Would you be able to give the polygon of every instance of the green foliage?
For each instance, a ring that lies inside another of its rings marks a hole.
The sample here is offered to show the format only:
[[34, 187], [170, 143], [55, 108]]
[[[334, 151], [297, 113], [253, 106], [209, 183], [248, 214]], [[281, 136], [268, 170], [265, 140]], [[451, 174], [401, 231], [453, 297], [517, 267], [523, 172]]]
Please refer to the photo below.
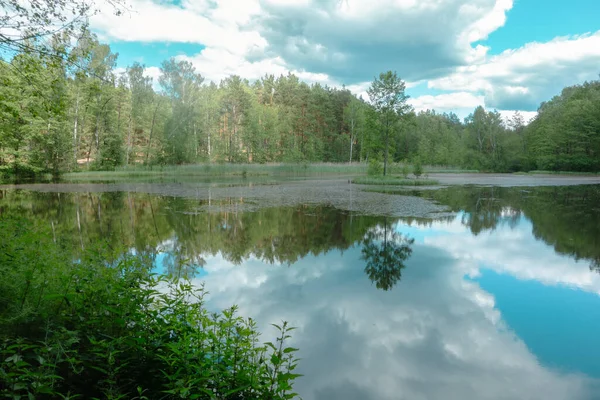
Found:
[[[368, 89], [369, 103], [355, 96], [348, 90], [301, 82], [296, 75], [265, 76], [252, 83], [238, 76], [231, 76], [218, 83], [207, 83], [189, 62], [170, 59], [163, 62], [158, 82], [163, 90], [156, 93], [144, 65], [135, 63], [119, 76], [116, 72], [116, 54], [89, 31], [82, 30], [75, 40], [66, 32], [49, 36], [47, 41], [31, 39], [8, 61], [0, 61], [0, 171], [16, 179], [75, 170], [114, 170], [123, 167], [182, 165], [201, 163], [258, 164], [281, 163], [350, 163], [382, 157], [384, 175], [388, 174], [393, 162], [419, 158], [423, 164], [437, 168], [506, 172], [542, 170], [600, 171], [600, 83], [596, 81], [564, 89], [562, 93], [540, 107], [538, 116], [528, 126], [518, 112], [505, 122], [498, 112], [478, 107], [462, 122], [454, 113], [413, 112], [407, 102], [405, 83], [392, 71], [379, 74]], [[40, 7], [62, 11], [64, 6], [43, 0]], [[25, 17], [38, 18], [24, 10]]]
[[403, 163], [402, 166], [402, 174], [405, 179], [407, 179], [410, 172], [409, 167], [407, 163]]
[[381, 161], [380, 161], [378, 157], [372, 157], [369, 161], [367, 170], [367, 174], [370, 176], [379, 176], [383, 174], [383, 165]]
[[420, 158], [417, 157], [414, 161], [413, 164], [413, 173], [418, 179], [423, 173], [423, 167], [421, 163]]
[[297, 364], [296, 349], [287, 346], [292, 328], [285, 323], [279, 326], [276, 342], [260, 344], [255, 321], [238, 316], [236, 306], [217, 314], [209, 312], [204, 305], [205, 289], [195, 287], [185, 279], [173, 279], [149, 273], [152, 263], [142, 256], [118, 256], [101, 249], [87, 252], [75, 262], [67, 249], [55, 244], [50, 233], [24, 220], [2, 217], [0, 223], [4, 235], [0, 244], [0, 267], [4, 278], [0, 283], [0, 396], [11, 398], [156, 398], [169, 399], [182, 398], [205, 399], [223, 398], [240, 399], [287, 399], [295, 397], [292, 388]]
[[368, 90], [368, 94], [376, 113], [380, 128], [381, 139], [384, 145], [384, 154], [383, 175], [387, 175], [387, 169], [389, 154], [390, 140], [394, 140], [399, 127], [400, 119], [412, 108], [407, 104], [408, 97], [405, 93], [405, 82], [398, 77], [396, 72], [389, 71], [380, 74], [378, 78], [375, 78]]
[[64, 80], [66, 65], [55, 58], [61, 54], [66, 38], [62, 36], [55, 36], [47, 53], [39, 54], [28, 49], [12, 58], [10, 62], [0, 61], [0, 134], [0, 167], [5, 173], [17, 177], [30, 177], [46, 172], [56, 175], [65, 167], [65, 156], [69, 151], [69, 143], [64, 136], [67, 114], [67, 87]]
[[562, 93], [540, 106], [537, 117], [524, 131], [528, 155], [533, 165], [533, 169], [559, 171], [596, 172], [600, 170], [600, 81], [594, 81], [563, 89]]

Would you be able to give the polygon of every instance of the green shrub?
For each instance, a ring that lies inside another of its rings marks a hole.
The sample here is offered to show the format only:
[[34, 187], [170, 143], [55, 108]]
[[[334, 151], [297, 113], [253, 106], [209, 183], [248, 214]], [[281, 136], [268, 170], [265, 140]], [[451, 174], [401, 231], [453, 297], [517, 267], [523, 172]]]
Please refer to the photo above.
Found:
[[381, 161], [374, 157], [369, 160], [367, 171], [368, 176], [378, 176], [383, 174], [383, 165]]
[[285, 323], [275, 326], [279, 333], [274, 343], [261, 344], [255, 321], [238, 316], [236, 306], [218, 313], [209, 312], [204, 305], [205, 289], [194, 287], [189, 281], [151, 274], [152, 263], [141, 257], [106, 254], [101, 250], [92, 251], [76, 262], [50, 238], [47, 232], [26, 221], [0, 217], [0, 227], [5, 234], [0, 238], [0, 329], [0, 397], [4, 398], [169, 399], [290, 399], [296, 396], [292, 389], [297, 364], [296, 349], [286, 346], [291, 328]]
[[423, 168], [421, 162], [419, 158], [416, 158], [413, 164], [413, 173], [418, 179], [423, 173]]
[[407, 179], [409, 174], [410, 173], [408, 164], [407, 163], [403, 163], [402, 170], [402, 174], [405, 179]]

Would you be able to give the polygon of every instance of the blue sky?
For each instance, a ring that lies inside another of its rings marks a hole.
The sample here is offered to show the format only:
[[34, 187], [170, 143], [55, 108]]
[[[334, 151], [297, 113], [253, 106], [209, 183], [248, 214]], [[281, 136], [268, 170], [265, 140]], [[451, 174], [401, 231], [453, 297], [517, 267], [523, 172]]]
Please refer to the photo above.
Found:
[[519, 109], [528, 117], [534, 116], [540, 102], [547, 100], [566, 86], [597, 78], [600, 70], [600, 2], [596, 0], [573, 0], [568, 2], [553, 0], [392, 0], [235, 0], [130, 0], [131, 12], [117, 18], [109, 12], [101, 13], [91, 20], [91, 27], [120, 54], [118, 64], [121, 69], [136, 61], [146, 64], [148, 76], [158, 77], [161, 60], [172, 57], [191, 61], [206, 79], [217, 82], [233, 73], [253, 81], [268, 73], [278, 75], [292, 71], [305, 81], [338, 86], [344, 84], [356, 93], [364, 95], [370, 82], [377, 73], [394, 69], [407, 83], [412, 106], [418, 110], [453, 111], [464, 117], [479, 104], [507, 115]]
[[119, 41], [111, 43], [111, 48], [113, 52], [119, 53], [118, 62], [118, 66], [125, 68], [136, 62], [142, 63], [149, 67], [159, 67], [164, 60], [183, 55], [192, 55], [198, 53], [204, 49], [204, 46], [192, 43], [164, 42], [152, 42], [148, 43], [133, 41], [135, 42]]
[[477, 280], [482, 289], [494, 296], [498, 308], [507, 324], [539, 359], [544, 365], [566, 372], [581, 372], [596, 378], [600, 378], [600, 349], [597, 345], [597, 334], [600, 330], [600, 318], [599, 299], [597, 293], [590, 293], [563, 286], [548, 286], [536, 281], [523, 281], [507, 274], [499, 274], [490, 270], [484, 270]]
[[546, 0], [516, 0], [513, 8], [508, 13], [508, 17], [505, 26], [492, 33], [484, 43], [491, 47], [491, 54], [498, 54], [507, 49], [517, 48], [529, 42], [547, 42], [558, 36], [564, 36], [589, 32], [594, 32], [600, 29], [599, 14], [600, 16], [600, 2], [595, 0], [574, 0], [570, 1]]

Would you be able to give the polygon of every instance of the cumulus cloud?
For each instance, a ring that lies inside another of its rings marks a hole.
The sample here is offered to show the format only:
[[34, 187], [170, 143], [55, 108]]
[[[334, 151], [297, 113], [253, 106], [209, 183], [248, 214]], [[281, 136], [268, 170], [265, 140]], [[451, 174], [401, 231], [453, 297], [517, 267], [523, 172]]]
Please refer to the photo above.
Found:
[[595, 33], [568, 37], [560, 37], [545, 43], [530, 43], [518, 49], [512, 49], [474, 65], [458, 67], [455, 72], [447, 76], [429, 81], [428, 86], [432, 88], [450, 91], [466, 91], [483, 94], [487, 107], [510, 110], [536, 111], [540, 103], [559, 93], [563, 87], [598, 78], [600, 59], [600, 31]]
[[482, 96], [477, 96], [468, 92], [455, 92], [453, 93], [443, 94], [434, 96], [430, 95], [425, 95], [409, 99], [409, 104], [411, 104], [416, 111], [434, 110], [439, 111], [452, 111], [458, 109], [467, 109], [472, 110], [478, 106], [485, 106], [484, 97]]
[[528, 125], [537, 115], [537, 111], [533, 111], [511, 110], [498, 110], [504, 121], [507, 123], [513, 118], [516, 112], [519, 112], [523, 118], [524, 125]]
[[277, 75], [292, 72], [305, 81], [337, 86], [344, 84], [356, 94], [365, 96], [370, 81], [381, 71], [396, 70], [402, 78], [415, 84], [427, 82], [427, 88], [449, 92], [412, 98], [411, 103], [418, 111], [430, 108], [442, 111], [453, 111], [464, 117], [477, 105], [500, 110], [504, 117], [511, 110], [527, 111], [530, 118], [541, 101], [547, 100], [566, 86], [597, 78], [600, 61], [600, 32], [557, 38], [547, 43], [532, 43], [489, 57], [485, 41], [490, 34], [504, 26], [508, 12], [513, 6], [513, 0], [310, 0], [178, 0], [130, 0], [132, 11], [118, 18], [107, 10], [91, 18], [91, 26], [105, 40], [196, 43], [205, 47], [199, 53], [178, 56], [193, 63], [199, 72], [209, 80], [217, 82], [233, 73], [251, 81], [267, 74]]
[[292, 66], [325, 73], [346, 83], [355, 83], [371, 79], [374, 72], [395, 69], [404, 79], [413, 80], [436, 77], [450, 72], [453, 68], [481, 58], [486, 52], [486, 48], [480, 45], [473, 47], [473, 43], [486, 38], [488, 34], [504, 24], [505, 14], [512, 6], [512, 0], [477, 0], [468, 2], [463, 0], [428, 0], [424, 1], [404, 0], [380, 0], [368, 2], [360, 0], [307, 0], [288, 2], [276, 0], [261, 0], [263, 12], [255, 18], [260, 33], [267, 41], [267, 53], [280, 55]]
[[256, 74], [255, 70], [265, 73], [279, 73], [282, 69], [320, 75], [319, 80], [334, 83], [358, 84], [371, 80], [374, 74], [387, 69], [396, 69], [407, 81], [436, 76], [450, 72], [452, 68], [483, 57], [488, 49], [480, 45], [472, 46], [473, 42], [483, 39], [491, 32], [504, 24], [506, 11], [512, 7], [512, 0], [424, 0], [378, 0], [374, 3], [357, 0], [296, 0], [292, 1], [260, 0], [234, 1], [185, 0], [177, 3], [142, 0], [131, 0], [132, 12], [119, 18], [106, 11], [93, 17], [90, 24], [104, 39], [146, 42], [151, 41], [197, 43], [207, 48], [192, 58], [200, 66], [214, 65], [218, 71], [226, 70], [250, 77]]
[[131, 11], [122, 16], [116, 16], [108, 12], [101, 12], [94, 16], [90, 21], [92, 28], [107, 40], [115, 39], [124, 41], [197, 43], [209, 48], [225, 48], [230, 52], [235, 54], [244, 55], [251, 51], [265, 47], [267, 44], [257, 31], [241, 29], [252, 15], [260, 10], [258, 4], [255, 0], [247, 0], [243, 2], [223, 1], [216, 3], [208, 0], [190, 1], [183, 1], [179, 5], [148, 0], [130, 0]]
[[[460, 118], [466, 118], [476, 107], [481, 106], [490, 110], [495, 108], [488, 106], [489, 102], [486, 102], [486, 97], [482, 94], [464, 91], [459, 92], [454, 92], [437, 95], [424, 95], [409, 99], [408, 102], [413, 108], [417, 112], [429, 110], [435, 110], [438, 112], [454, 112]], [[510, 110], [498, 110], [506, 124], [512, 118], [517, 111], [522, 115], [524, 123], [527, 124], [537, 115], [537, 111], [525, 111], [518, 109]]]
[[[152, 66], [144, 68], [144, 76], [147, 77], [152, 78], [152, 85], [155, 91], [159, 91], [161, 90], [158, 79], [159, 79], [161, 72], [159, 67]], [[118, 67], [114, 69], [115, 76], [119, 77], [124, 75], [127, 73], [127, 69], [124, 67]]]

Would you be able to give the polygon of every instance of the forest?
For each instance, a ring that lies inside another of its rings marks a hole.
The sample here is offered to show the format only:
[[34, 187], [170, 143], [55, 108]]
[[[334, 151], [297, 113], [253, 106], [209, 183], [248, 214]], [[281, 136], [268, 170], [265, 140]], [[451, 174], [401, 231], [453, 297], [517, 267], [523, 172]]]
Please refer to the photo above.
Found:
[[196, 163], [273, 163], [324, 162], [343, 163], [382, 160], [488, 171], [509, 172], [535, 170], [600, 172], [600, 80], [565, 88], [561, 93], [539, 107], [537, 116], [529, 123], [517, 112], [506, 122], [498, 112], [478, 107], [462, 122], [454, 113], [439, 113], [434, 110], [416, 112], [408, 105], [405, 84], [396, 73], [386, 72], [376, 77], [368, 92], [369, 98], [356, 97], [348, 89], [305, 83], [293, 74], [279, 76], [267, 75], [253, 83], [234, 75], [218, 83], [206, 81], [190, 62], [171, 59], [163, 61], [157, 83], [149, 77], [144, 65], [135, 63], [123, 70], [116, 67], [118, 55], [85, 28], [74, 42], [69, 34], [56, 34], [42, 45], [33, 38], [0, 62], [0, 170], [5, 175], [28, 177], [49, 173], [57, 176], [66, 171], [91, 170], [112, 170], [117, 167], [191, 164]]

